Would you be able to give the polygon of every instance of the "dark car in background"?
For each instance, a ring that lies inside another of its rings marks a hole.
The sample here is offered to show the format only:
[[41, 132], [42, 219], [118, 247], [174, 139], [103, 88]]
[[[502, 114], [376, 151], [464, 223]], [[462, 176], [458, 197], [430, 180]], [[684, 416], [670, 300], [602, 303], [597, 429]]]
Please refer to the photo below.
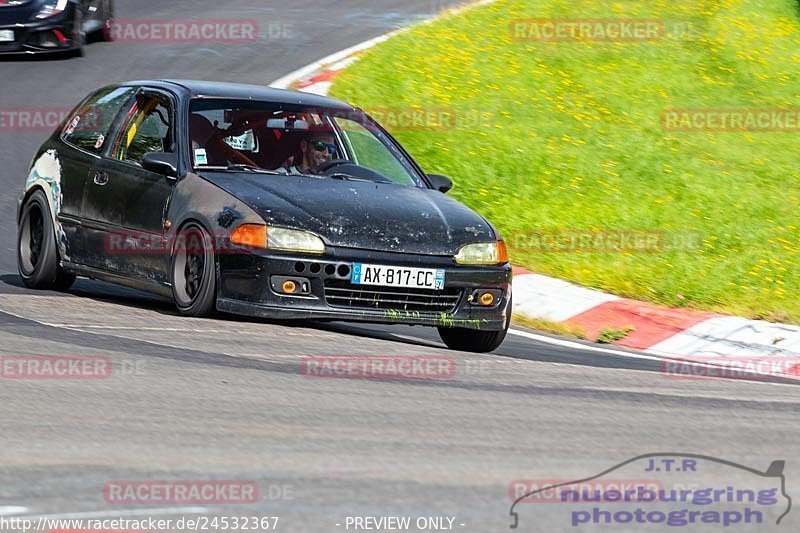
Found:
[[100, 40], [111, 40], [112, 36], [111, 28], [114, 10], [113, 0], [0, 0], [0, 53], [23, 54], [50, 52], [64, 52], [78, 55], [82, 54], [83, 47], [89, 38]]
[[501, 345], [511, 322], [511, 270], [504, 242], [488, 221], [446, 194], [453, 182], [443, 176], [426, 174], [382, 127], [360, 110], [326, 97], [249, 85], [188, 81], [143, 81], [102, 88], [82, 102], [35, 155], [19, 205], [18, 264], [23, 283], [34, 289], [67, 289], [78, 275], [129, 286], [169, 297], [184, 316], [205, 316], [217, 311], [275, 319], [316, 319], [435, 326], [448, 347], [467, 351], [488, 352]]

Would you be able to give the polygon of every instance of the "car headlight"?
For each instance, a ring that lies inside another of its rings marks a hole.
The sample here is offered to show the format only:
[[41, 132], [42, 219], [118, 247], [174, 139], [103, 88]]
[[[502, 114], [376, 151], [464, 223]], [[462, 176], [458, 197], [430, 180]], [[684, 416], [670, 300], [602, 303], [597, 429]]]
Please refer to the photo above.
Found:
[[455, 257], [455, 261], [459, 264], [468, 265], [495, 265], [507, 263], [509, 259], [506, 246], [504, 242], [500, 240], [495, 242], [470, 244], [463, 246]]
[[42, 6], [39, 12], [36, 16], [37, 19], [43, 19], [51, 17], [59, 14], [63, 12], [66, 8], [69, 0], [50, 0]]
[[325, 253], [325, 245], [320, 237], [312, 233], [306, 231], [284, 228], [273, 227], [257, 224], [243, 224], [233, 231], [230, 238], [233, 243], [238, 245], [284, 251], [320, 254]]

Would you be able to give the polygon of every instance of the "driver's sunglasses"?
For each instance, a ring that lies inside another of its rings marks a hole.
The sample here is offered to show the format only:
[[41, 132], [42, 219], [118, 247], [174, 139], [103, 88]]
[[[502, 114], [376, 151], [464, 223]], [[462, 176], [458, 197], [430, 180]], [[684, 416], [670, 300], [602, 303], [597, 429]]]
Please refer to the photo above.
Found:
[[337, 150], [336, 146], [333, 144], [328, 144], [322, 141], [316, 141], [311, 143], [314, 149], [319, 152], [327, 151], [330, 155], [334, 155]]

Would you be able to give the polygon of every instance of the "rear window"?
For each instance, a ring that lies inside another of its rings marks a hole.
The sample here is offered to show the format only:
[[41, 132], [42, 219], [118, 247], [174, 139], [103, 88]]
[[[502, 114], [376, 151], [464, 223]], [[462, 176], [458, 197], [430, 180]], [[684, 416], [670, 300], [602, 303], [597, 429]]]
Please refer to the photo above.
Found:
[[120, 87], [100, 91], [94, 95], [80, 107], [76, 113], [71, 116], [66, 125], [62, 136], [63, 140], [79, 148], [98, 155], [102, 149], [114, 120], [123, 106], [135, 93], [136, 89], [131, 87]]

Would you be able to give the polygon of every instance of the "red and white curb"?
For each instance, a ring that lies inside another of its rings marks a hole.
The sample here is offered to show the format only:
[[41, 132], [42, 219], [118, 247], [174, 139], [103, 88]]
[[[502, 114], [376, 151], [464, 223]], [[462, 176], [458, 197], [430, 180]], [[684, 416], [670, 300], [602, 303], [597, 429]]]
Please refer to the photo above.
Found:
[[300, 90], [310, 93], [321, 95], [327, 95], [333, 80], [342, 70], [357, 60], [360, 53], [365, 51], [389, 39], [404, 30], [399, 30], [377, 37], [330, 55], [316, 62], [310, 64], [268, 84], [273, 88]]
[[[622, 330], [630, 329], [628, 335], [612, 344], [661, 357], [705, 361], [729, 358], [752, 359], [792, 358], [799, 365], [789, 374], [800, 374], [800, 326], [759, 321], [682, 308], [672, 308], [624, 298], [586, 288], [561, 280], [541, 275], [516, 267], [513, 284], [515, 314], [531, 318], [563, 323], [581, 330], [592, 340], [597, 339], [603, 329]], [[404, 30], [398, 30], [334, 54], [270, 83], [272, 87], [292, 89], [325, 96], [340, 73], [356, 61], [363, 52]], [[573, 347], [588, 348], [583, 344], [561, 341]], [[530, 334], [540, 340], [546, 338]], [[598, 347], [594, 350], [609, 351]]]
[[689, 309], [667, 307], [619, 297], [520, 269], [515, 269], [514, 286], [515, 312], [529, 317], [564, 323], [583, 330], [589, 339], [596, 339], [602, 330], [634, 328], [625, 338], [615, 342], [617, 345], [659, 355], [708, 358], [785, 356], [797, 358], [800, 354], [800, 327], [796, 326], [748, 319]]

